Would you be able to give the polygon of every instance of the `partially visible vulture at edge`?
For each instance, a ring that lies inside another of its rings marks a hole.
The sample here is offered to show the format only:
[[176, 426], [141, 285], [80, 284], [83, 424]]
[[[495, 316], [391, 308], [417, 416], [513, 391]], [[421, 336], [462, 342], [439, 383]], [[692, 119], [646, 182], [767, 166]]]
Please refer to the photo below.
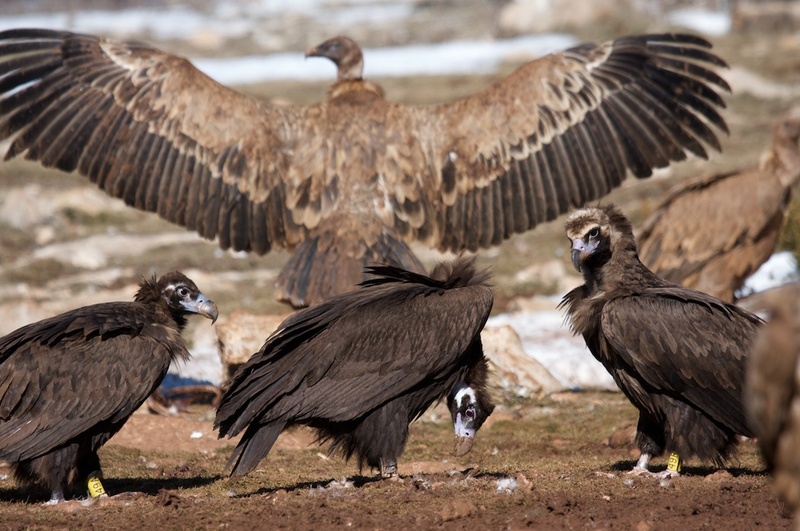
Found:
[[486, 283], [489, 274], [475, 271], [474, 260], [462, 257], [435, 267], [433, 278], [389, 266], [370, 267], [368, 272], [375, 277], [362, 282], [358, 288], [301, 310], [284, 321], [256, 354], [237, 371], [223, 395], [215, 420], [220, 437], [233, 436], [245, 430], [226, 467], [234, 477], [249, 473], [267, 455], [281, 431], [298, 424], [317, 429], [320, 440], [331, 440], [330, 452], [358, 458], [359, 465], [379, 469], [382, 477], [397, 476], [397, 460], [406, 445], [409, 425], [433, 403], [446, 397], [455, 427], [457, 456], [470, 451], [476, 432], [495, 407], [487, 389], [488, 365], [483, 353], [480, 335], [492, 307], [493, 293]]
[[504, 79], [469, 97], [436, 105], [408, 106], [386, 101], [382, 87], [362, 78], [363, 56], [357, 44], [345, 37], [334, 37], [307, 51], [307, 56], [325, 57], [336, 63], [339, 75], [323, 101], [307, 106], [270, 104], [217, 84], [184, 59], [138, 43], [122, 43], [96, 36], [37, 29], [15, 29], [0, 33], [0, 140], [12, 139], [4, 158], [20, 156], [87, 177], [110, 195], [215, 240], [222, 247], [264, 254], [275, 248], [295, 251], [277, 279], [277, 298], [301, 307], [351, 289], [363, 279], [365, 266], [380, 262], [421, 273], [425, 271], [407, 243], [416, 241], [445, 252], [486, 248], [606, 194], [621, 183], [629, 170], [640, 179], [690, 153], [707, 158], [707, 148], [721, 149], [714, 130], [728, 132], [720, 111], [726, 105], [719, 94], [730, 87], [713, 69], [727, 66], [701, 37], [679, 34], [628, 36], [600, 44], [585, 44], [529, 62]]
[[800, 508], [800, 362], [800, 285], [792, 284], [763, 293], [761, 309], [766, 310], [768, 322], [756, 340], [751, 356], [747, 375], [746, 400], [750, 422], [757, 437], [760, 449], [774, 478], [775, 487], [779, 495], [795, 513], [796, 524], [800, 523], [797, 512]]
[[721, 466], [733, 455], [738, 435], [752, 436], [746, 417], [743, 400], [746, 364], [753, 342], [762, 322], [756, 315], [704, 293], [668, 282], [655, 275], [640, 262], [631, 223], [615, 206], [609, 206], [578, 210], [567, 218], [565, 229], [572, 246], [572, 261], [586, 282], [564, 296], [561, 306], [566, 308], [573, 332], [583, 336], [590, 351], [607, 369], [621, 390], [639, 411], [636, 441], [642, 454], [632, 473], [647, 474], [649, 458], [670, 452], [670, 466], [662, 475], [677, 475], [681, 460], [693, 457]]
[[775, 251], [792, 189], [800, 176], [800, 119], [784, 119], [773, 125], [772, 147], [761, 157], [760, 165], [741, 171], [703, 177], [678, 186], [671, 191], [645, 223], [638, 237], [641, 261], [657, 274], [667, 280], [703, 291], [728, 302], [734, 301], [736, 291]]
[[63, 502], [65, 489], [72, 483], [82, 483], [93, 498], [103, 494], [101, 469], [97, 452], [126, 422], [163, 380], [172, 361], [188, 359], [190, 355], [181, 334], [188, 314], [199, 314], [216, 321], [218, 307], [201, 293], [192, 281], [179, 272], [171, 272], [158, 279], [143, 280], [133, 302], [112, 302], [86, 306], [24, 326], [0, 339], [0, 459], [9, 461], [19, 481], [40, 483], [51, 490], [51, 503]]

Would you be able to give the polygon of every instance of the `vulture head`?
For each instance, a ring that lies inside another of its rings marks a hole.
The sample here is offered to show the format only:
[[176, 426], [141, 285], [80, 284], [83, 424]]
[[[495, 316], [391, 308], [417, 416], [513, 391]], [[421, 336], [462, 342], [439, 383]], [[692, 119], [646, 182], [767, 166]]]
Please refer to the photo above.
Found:
[[578, 271], [585, 274], [599, 269], [614, 255], [628, 252], [636, 254], [636, 245], [631, 223], [613, 204], [602, 207], [594, 207], [577, 210], [568, 217], [565, 224], [566, 233], [571, 243], [572, 253], [572, 263]]
[[208, 318], [215, 322], [218, 316], [218, 311], [215, 303], [202, 294], [194, 282], [180, 272], [176, 271], [164, 275], [158, 279], [154, 276], [149, 280], [144, 280], [135, 296], [135, 301], [147, 304], [153, 304], [166, 310], [181, 328], [186, 325], [186, 315], [191, 314], [198, 314]]
[[455, 440], [454, 455], [459, 456], [464, 455], [470, 451], [473, 444], [476, 433], [494, 409], [492, 402], [485, 396], [485, 390], [475, 389], [465, 383], [461, 383], [455, 387], [448, 397], [448, 407], [451, 413], [455, 431]]
[[329, 59], [337, 65], [337, 80], [356, 80], [362, 78], [363, 66], [363, 57], [362, 52], [358, 44], [350, 38], [343, 36], [337, 36], [326, 40], [318, 45], [310, 47], [306, 52], [305, 57], [324, 57]]

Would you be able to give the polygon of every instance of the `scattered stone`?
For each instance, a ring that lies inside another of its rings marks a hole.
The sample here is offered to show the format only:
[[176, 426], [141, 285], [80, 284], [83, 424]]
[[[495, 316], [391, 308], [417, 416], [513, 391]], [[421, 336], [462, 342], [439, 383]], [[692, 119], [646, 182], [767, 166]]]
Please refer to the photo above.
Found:
[[496, 489], [499, 494], [512, 494], [517, 491], [519, 486], [517, 481], [513, 478], [504, 478], [496, 481]]
[[441, 512], [441, 516], [442, 522], [447, 522], [471, 516], [478, 512], [478, 508], [471, 499], [456, 499], [445, 504]]
[[240, 366], [262, 347], [267, 337], [287, 318], [288, 314], [274, 315], [261, 315], [253, 314], [243, 311], [235, 311], [230, 314], [221, 316], [214, 328], [217, 335], [219, 357], [223, 366], [223, 381], [228, 381]]
[[420, 475], [413, 475], [411, 483], [414, 489], [422, 491], [427, 491], [431, 489], [431, 484], [424, 476]]
[[733, 476], [726, 470], [717, 470], [717, 471], [705, 477], [703, 481], [710, 482], [722, 482], [732, 480]]
[[494, 395], [505, 400], [514, 400], [520, 397], [540, 397], [560, 390], [564, 387], [540, 362], [527, 355], [519, 337], [512, 327], [504, 325], [497, 327], [486, 327], [481, 334], [484, 351], [489, 361], [491, 373], [490, 382], [490, 388]]

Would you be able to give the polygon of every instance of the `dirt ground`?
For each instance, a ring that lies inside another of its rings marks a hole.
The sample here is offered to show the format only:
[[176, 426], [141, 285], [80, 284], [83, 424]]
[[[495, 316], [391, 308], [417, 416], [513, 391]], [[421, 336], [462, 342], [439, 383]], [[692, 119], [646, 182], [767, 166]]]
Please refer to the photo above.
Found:
[[[450, 423], [440, 408], [413, 424], [407, 448], [399, 463], [401, 480], [381, 481], [369, 470], [360, 471], [315, 444], [313, 433], [304, 429], [284, 434], [258, 469], [244, 478], [227, 478], [222, 471], [233, 446], [230, 440], [219, 441], [211, 429], [211, 408], [196, 409], [175, 418], [138, 413], [101, 452], [106, 489], [113, 497], [88, 506], [76, 501], [45, 507], [46, 491], [19, 489], [11, 478], [0, 481], [0, 528], [235, 529], [291, 528], [296, 529], [343, 527], [383, 529], [435, 528], [454, 529], [633, 529], [639, 531], [666, 529], [788, 529], [792, 525], [772, 490], [752, 440], [742, 442], [737, 460], [725, 471], [686, 462], [682, 477], [666, 481], [628, 477], [624, 472], [634, 465], [635, 453], [627, 445], [636, 413], [620, 393], [563, 393], [496, 411], [481, 431], [471, 453], [457, 460], [449, 454], [453, 443]], [[654, 470], [664, 470], [664, 458], [655, 460]]]

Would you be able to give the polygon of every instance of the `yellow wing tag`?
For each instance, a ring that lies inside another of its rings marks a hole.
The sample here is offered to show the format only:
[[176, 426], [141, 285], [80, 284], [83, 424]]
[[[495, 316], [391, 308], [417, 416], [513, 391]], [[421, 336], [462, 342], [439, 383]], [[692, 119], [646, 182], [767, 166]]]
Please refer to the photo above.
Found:
[[667, 470], [675, 472], [680, 472], [681, 468], [681, 459], [678, 454], [673, 452], [669, 455]]
[[90, 477], [87, 482], [87, 485], [89, 494], [92, 498], [96, 498], [106, 494], [103, 486], [99, 478], [95, 477]]

